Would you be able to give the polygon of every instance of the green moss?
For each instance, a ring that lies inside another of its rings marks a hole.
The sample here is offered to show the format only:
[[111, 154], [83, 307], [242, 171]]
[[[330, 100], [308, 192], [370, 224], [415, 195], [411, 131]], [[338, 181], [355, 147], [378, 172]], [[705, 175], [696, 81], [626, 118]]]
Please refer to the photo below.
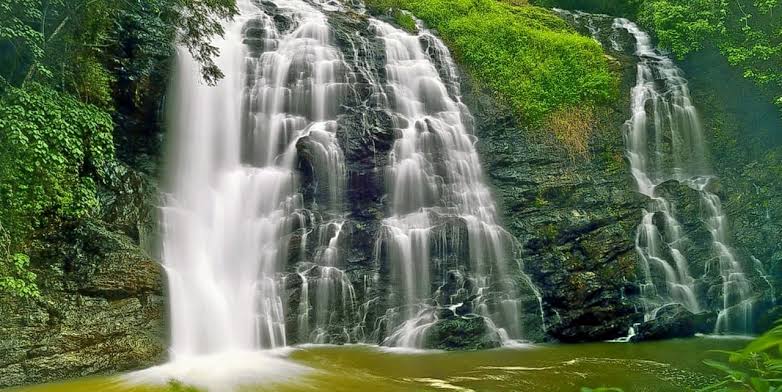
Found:
[[545, 198], [542, 191], [540, 192], [539, 192], [534, 201], [534, 206], [537, 208], [541, 208], [546, 206], [549, 205], [549, 201], [545, 199]]
[[555, 224], [545, 224], [540, 228], [540, 232], [543, 237], [550, 241], [554, 241], [556, 238], [559, 232]]
[[574, 32], [563, 20], [548, 10], [534, 6], [516, 5], [490, 0], [369, 0], [370, 10], [404, 9], [409, 11], [436, 30], [451, 48], [455, 56], [477, 80], [491, 88], [529, 124], [535, 126], [542, 126], [554, 112], [568, 108], [609, 102], [617, 93], [617, 78], [612, 72], [599, 44]]
[[397, 10], [394, 15], [396, 23], [401, 27], [406, 30], [410, 32], [415, 32], [417, 29], [416, 22], [412, 15], [409, 14], [409, 13]]

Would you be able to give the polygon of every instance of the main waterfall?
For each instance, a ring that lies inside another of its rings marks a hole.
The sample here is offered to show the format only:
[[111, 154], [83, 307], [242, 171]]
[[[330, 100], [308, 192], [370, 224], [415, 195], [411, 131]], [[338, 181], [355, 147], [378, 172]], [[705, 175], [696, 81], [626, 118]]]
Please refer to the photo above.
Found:
[[197, 64], [186, 51], [180, 51], [169, 106], [172, 129], [169, 180], [162, 215], [162, 256], [170, 284], [172, 361], [207, 355], [281, 347], [298, 343], [368, 343], [417, 348], [434, 347], [445, 338], [433, 327], [445, 323], [444, 329], [465, 326], [465, 347], [490, 347], [524, 338], [523, 313], [540, 311], [540, 298], [516, 259], [514, 239], [498, 224], [494, 202], [483, 178], [471, 131], [472, 117], [460, 100], [459, 74], [446, 46], [422, 26], [416, 35], [362, 15], [363, 7], [299, 0], [239, 1], [240, 15], [226, 25], [226, 35], [214, 43], [220, 50], [218, 64], [226, 76], [214, 87], [201, 82]]

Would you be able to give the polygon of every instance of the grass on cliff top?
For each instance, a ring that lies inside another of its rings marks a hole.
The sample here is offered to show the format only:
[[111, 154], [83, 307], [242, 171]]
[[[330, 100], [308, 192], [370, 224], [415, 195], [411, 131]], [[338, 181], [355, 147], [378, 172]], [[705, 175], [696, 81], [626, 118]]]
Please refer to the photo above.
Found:
[[[435, 29], [452, 50], [456, 58], [478, 81], [495, 91], [499, 98], [516, 110], [520, 118], [530, 126], [549, 129], [566, 145], [582, 146], [583, 140], [564, 140], [573, 137], [584, 139], [589, 131], [590, 124], [582, 120], [593, 117], [586, 113], [592, 106], [607, 103], [616, 95], [618, 84], [600, 45], [592, 39], [579, 35], [560, 18], [549, 10], [528, 5], [522, 0], [368, 0], [368, 5], [372, 11], [380, 13], [401, 9], [409, 11], [422, 20], [431, 28]], [[567, 118], [562, 117], [562, 113], [569, 113], [573, 109], [578, 109], [582, 115], [572, 117], [579, 121], [566, 132], [557, 132]]]

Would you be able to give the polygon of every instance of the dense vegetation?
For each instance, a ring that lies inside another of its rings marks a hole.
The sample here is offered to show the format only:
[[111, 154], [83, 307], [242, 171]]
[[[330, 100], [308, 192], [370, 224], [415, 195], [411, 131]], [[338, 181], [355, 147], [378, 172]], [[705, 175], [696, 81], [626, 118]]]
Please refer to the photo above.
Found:
[[782, 110], [782, 0], [755, 0], [729, 1], [706, 0], [692, 1], [670, 0], [654, 0], [645, 2], [641, 8], [639, 16], [640, 21], [655, 31], [662, 45], [671, 49], [677, 56], [682, 57], [708, 46], [716, 46], [732, 65], [740, 69], [745, 77], [770, 90], [775, 96], [775, 102]]
[[626, 0], [616, 1], [594, 0], [538, 0], [538, 4], [548, 6], [558, 6], [631, 17], [655, 34], [661, 46], [670, 50], [680, 59], [706, 49], [716, 49], [747, 78], [755, 82], [774, 96], [774, 102], [782, 111], [782, 0]]
[[[582, 152], [583, 136], [590, 126], [591, 106], [607, 102], [614, 97], [617, 89], [615, 76], [612, 72], [599, 44], [574, 32], [565, 22], [548, 10], [527, 5], [523, 2], [500, 2], [493, 0], [372, 0], [367, 3], [375, 13], [395, 13], [400, 9], [407, 10], [437, 31], [453, 51], [455, 56], [478, 81], [489, 87], [514, 108], [525, 122], [533, 126], [548, 126], [553, 118], [577, 125], [579, 132], [558, 135], [569, 147]], [[403, 26], [411, 23], [401, 20]], [[550, 127], [558, 131], [562, 127]]]
[[98, 208], [98, 188], [108, 180], [111, 166], [116, 165], [114, 140], [115, 120], [121, 106], [133, 106], [144, 100], [149, 84], [167, 77], [167, 65], [174, 52], [172, 43], [177, 42], [188, 49], [202, 65], [202, 72], [206, 81], [213, 82], [222, 76], [213, 61], [217, 49], [208, 43], [211, 36], [222, 33], [221, 20], [236, 13], [234, 0], [166, 0], [140, 1], [80, 0], [0, 0], [0, 161], [0, 290], [21, 296], [36, 296], [35, 275], [28, 271], [29, 258], [27, 254], [34, 240], [47, 231], [94, 214]]

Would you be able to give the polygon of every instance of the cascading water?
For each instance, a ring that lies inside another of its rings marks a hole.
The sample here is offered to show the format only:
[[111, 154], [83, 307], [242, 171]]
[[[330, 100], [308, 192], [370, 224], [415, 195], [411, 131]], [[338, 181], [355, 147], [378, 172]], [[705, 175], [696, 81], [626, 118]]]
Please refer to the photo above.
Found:
[[[487, 322], [506, 340], [522, 338], [519, 313], [520, 305], [511, 294], [515, 291], [503, 285], [508, 297], [499, 300], [494, 311], [480, 299], [492, 284], [507, 285], [507, 263], [512, 260], [513, 238], [497, 224], [495, 206], [490, 193], [482, 179], [481, 166], [468, 129], [472, 119], [466, 108], [459, 100], [457, 75], [448, 50], [437, 38], [421, 27], [418, 35], [413, 35], [383, 22], [372, 20], [372, 25], [385, 47], [387, 81], [393, 121], [399, 135], [393, 147], [387, 179], [391, 203], [391, 216], [383, 221], [386, 232], [384, 240], [388, 248], [388, 256], [401, 287], [400, 304], [404, 310], [398, 315], [394, 332], [383, 342], [389, 346], [422, 347], [426, 331], [439, 320], [433, 304], [453, 307], [462, 305], [472, 295], [478, 298], [476, 312], [486, 317]], [[446, 285], [448, 275], [459, 276], [459, 294], [439, 301], [433, 297], [433, 281]], [[468, 248], [461, 265], [450, 271], [442, 265], [448, 249]], [[465, 227], [466, 237], [459, 233], [458, 226]]]
[[[284, 269], [287, 249], [286, 236], [312, 221], [312, 214], [304, 209], [295, 171], [297, 147], [307, 149], [329, 206], [338, 208], [344, 183], [344, 159], [335, 137], [337, 106], [344, 89], [344, 70], [338, 50], [330, 45], [330, 31], [323, 14], [302, 1], [277, 1], [278, 10], [294, 21], [296, 27], [289, 32], [279, 31], [271, 17], [248, 1], [239, 1], [241, 15], [227, 27], [226, 38], [217, 42], [221, 52], [219, 64], [227, 77], [215, 87], [204, 86], [198, 79], [196, 64], [186, 53], [181, 53], [175, 92], [174, 155], [171, 192], [163, 209], [163, 258], [168, 275], [171, 294], [172, 358], [236, 350], [286, 346], [285, 311], [277, 273]], [[320, 257], [333, 269], [336, 249], [329, 245]]]
[[522, 285], [540, 303], [540, 296], [515, 260], [515, 241], [497, 222], [494, 202], [482, 178], [481, 167], [471, 134], [472, 118], [460, 100], [458, 71], [445, 45], [420, 25], [417, 36], [370, 18], [354, 16], [338, 3], [297, 0], [241, 1], [239, 16], [226, 25], [226, 36], [213, 42], [221, 50], [217, 61], [226, 77], [212, 88], [200, 82], [197, 63], [184, 51], [180, 52], [170, 109], [174, 113], [169, 192], [162, 213], [163, 238], [162, 253], [171, 292], [172, 364], [206, 356], [287, 346], [296, 343], [380, 343], [392, 346], [425, 348], [426, 332], [444, 318], [480, 321], [492, 342], [523, 339], [522, 317], [527, 307], [519, 292]]
[[[651, 200], [637, 231], [636, 248], [641, 259], [646, 281], [642, 286], [642, 293], [647, 300], [647, 318], [652, 317], [658, 306], [671, 302], [680, 303], [695, 314], [700, 310], [694, 287], [695, 279], [690, 275], [688, 263], [682, 246], [685, 240], [682, 227], [676, 218], [670, 202], [656, 193], [657, 186], [671, 179], [682, 181], [703, 176], [707, 173], [703, 148], [702, 131], [694, 108], [691, 104], [685, 81], [679, 71], [668, 58], [658, 55], [653, 49], [649, 36], [642, 32], [633, 24], [623, 19], [617, 19], [613, 27], [625, 29], [635, 37], [638, 58], [636, 84], [631, 93], [632, 117], [629, 121], [626, 136], [627, 154], [639, 191]], [[652, 267], [663, 272], [666, 286], [660, 293], [652, 273]], [[655, 220], [660, 215], [665, 223], [660, 227]], [[661, 79], [663, 91], [659, 91], [657, 78]], [[646, 111], [651, 106], [651, 122]]]
[[[722, 279], [722, 304], [715, 331], [747, 333], [751, 327], [752, 290], [741, 266], [729, 245], [727, 218], [722, 211], [720, 198], [710, 191], [709, 185], [715, 177], [707, 163], [701, 122], [691, 100], [686, 80], [671, 60], [655, 51], [649, 36], [630, 21], [619, 18], [614, 21], [613, 28], [627, 30], [636, 40], [636, 54], [639, 59], [636, 85], [632, 91], [632, 117], [629, 121], [626, 139], [628, 156], [632, 172], [640, 191], [652, 199], [639, 230], [637, 246], [646, 273], [646, 283], [643, 287], [649, 297], [661, 294], [653, 292], [654, 280], [649, 270], [653, 265], [663, 270], [670, 300], [680, 303], [696, 314], [701, 309], [693, 288], [694, 280], [689, 274], [688, 263], [681, 247], [684, 235], [669, 202], [655, 193], [657, 186], [672, 179], [697, 190], [701, 200], [702, 218], [712, 237], [712, 247]], [[662, 229], [654, 222], [654, 214], [662, 215], [664, 223]], [[675, 268], [665, 258], [666, 252], [674, 262]]]
[[[627, 19], [560, 10], [555, 11], [577, 23], [584, 23], [587, 30], [599, 42], [609, 41], [611, 50], [622, 52], [618, 34], [625, 31], [633, 38], [637, 62], [636, 83], [631, 92], [631, 119], [627, 121], [625, 137], [627, 158], [639, 191], [650, 199], [637, 230], [636, 247], [641, 263], [644, 281], [640, 286], [647, 320], [655, 317], [657, 310], [670, 303], [678, 303], [694, 313], [713, 308], [698, 285], [716, 266], [721, 282], [721, 301], [715, 333], [731, 332], [746, 333], [751, 329], [752, 289], [740, 263], [730, 246], [727, 218], [722, 210], [720, 198], [712, 191], [716, 178], [708, 164], [702, 125], [689, 93], [687, 82], [682, 73], [669, 58], [655, 50], [650, 37]], [[712, 259], [705, 262], [702, 279], [691, 274], [692, 258], [698, 255], [688, 254], [689, 239], [674, 207], [674, 202], [658, 190], [672, 180], [698, 193], [703, 224], [710, 234]], [[595, 25], [595, 20], [610, 21], [611, 31], [603, 31]]]

